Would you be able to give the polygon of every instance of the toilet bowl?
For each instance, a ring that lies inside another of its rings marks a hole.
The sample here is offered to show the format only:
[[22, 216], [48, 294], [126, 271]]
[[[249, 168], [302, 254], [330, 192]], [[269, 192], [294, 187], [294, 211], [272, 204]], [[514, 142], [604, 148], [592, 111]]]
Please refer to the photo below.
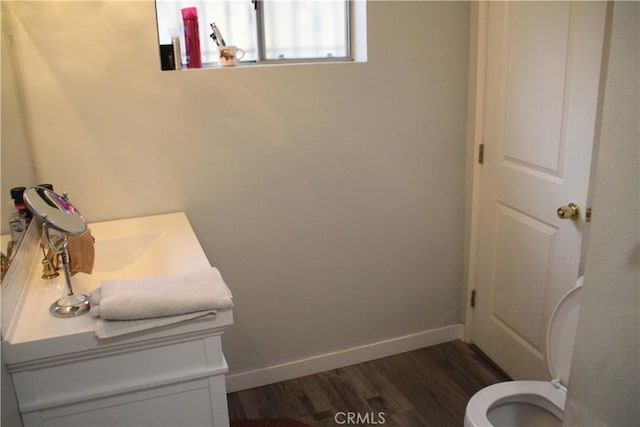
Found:
[[575, 339], [579, 306], [578, 290], [582, 287], [583, 278], [580, 276], [575, 286], [562, 297], [552, 312], [547, 330], [547, 361], [552, 381], [510, 381], [491, 385], [475, 393], [467, 404], [464, 423], [465, 427], [474, 427], [561, 426], [564, 412], [568, 380]]

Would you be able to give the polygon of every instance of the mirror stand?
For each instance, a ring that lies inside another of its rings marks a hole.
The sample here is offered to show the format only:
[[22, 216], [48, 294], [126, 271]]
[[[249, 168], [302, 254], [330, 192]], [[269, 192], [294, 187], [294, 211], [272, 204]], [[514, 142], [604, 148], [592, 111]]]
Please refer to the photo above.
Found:
[[[60, 195], [47, 188], [36, 186], [24, 191], [24, 201], [29, 209], [42, 223], [43, 237], [53, 253], [60, 256], [62, 262], [66, 288], [66, 295], [54, 302], [50, 307], [50, 314], [56, 317], [74, 317], [87, 313], [90, 308], [89, 298], [85, 295], [76, 295], [72, 292], [70, 273], [68, 248], [68, 241], [69, 235], [79, 235], [86, 231], [87, 227], [85, 219], [80, 213], [70, 202], [66, 193]], [[53, 231], [61, 237], [54, 242], [51, 235]]]
[[46, 215], [43, 215], [42, 231], [45, 239], [50, 248], [55, 254], [60, 256], [65, 280], [65, 287], [66, 295], [56, 301], [50, 306], [49, 310], [52, 315], [56, 317], [72, 317], [81, 315], [89, 311], [90, 307], [90, 303], [89, 298], [85, 295], [77, 295], [72, 292], [71, 279], [67, 246], [68, 246], [68, 233], [59, 231], [62, 236], [62, 244], [57, 244], [52, 241], [50, 232], [50, 228], [46, 220]]

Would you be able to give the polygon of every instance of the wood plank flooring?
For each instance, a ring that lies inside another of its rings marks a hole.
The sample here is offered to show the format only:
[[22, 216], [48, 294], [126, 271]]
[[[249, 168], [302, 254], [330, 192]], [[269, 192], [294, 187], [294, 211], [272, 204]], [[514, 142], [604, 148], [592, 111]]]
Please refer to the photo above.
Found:
[[459, 427], [463, 425], [466, 404], [470, 397], [477, 391], [488, 385], [508, 379], [462, 341], [454, 341], [389, 357], [252, 389], [228, 394], [230, 420], [266, 418], [290, 418], [318, 427], [344, 425], [378, 425], [406, 427]]

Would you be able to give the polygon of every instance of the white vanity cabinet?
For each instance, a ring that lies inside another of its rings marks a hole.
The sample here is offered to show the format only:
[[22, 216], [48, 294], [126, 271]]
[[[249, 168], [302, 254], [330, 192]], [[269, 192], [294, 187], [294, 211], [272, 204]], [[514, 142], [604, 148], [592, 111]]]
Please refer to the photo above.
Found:
[[29, 360], [8, 365], [14, 384], [20, 409], [25, 427], [62, 425], [71, 426], [229, 426], [224, 375], [228, 368], [222, 350], [221, 335], [225, 326], [231, 323], [231, 312], [219, 312], [215, 319], [204, 319], [193, 321], [134, 339], [130, 338], [91, 349]]
[[[94, 330], [96, 320], [87, 314], [74, 318], [55, 318], [48, 313], [48, 306], [60, 296], [59, 282], [40, 279], [41, 265], [37, 245], [30, 268], [25, 268], [28, 279], [11, 277], [3, 286], [3, 300], [6, 285], [9, 296], [14, 295], [15, 309], [3, 314], [3, 359], [12, 378], [24, 426], [181, 426], [229, 426], [225, 378], [228, 367], [223, 353], [221, 336], [233, 323], [232, 309], [220, 310], [214, 315], [107, 339], [97, 339]], [[171, 214], [89, 225], [96, 240], [96, 264], [92, 275], [77, 275], [72, 279], [75, 293], [88, 293], [103, 280], [117, 277], [132, 278], [185, 273], [210, 266], [184, 214]], [[121, 254], [110, 253], [111, 248], [124, 248]]]

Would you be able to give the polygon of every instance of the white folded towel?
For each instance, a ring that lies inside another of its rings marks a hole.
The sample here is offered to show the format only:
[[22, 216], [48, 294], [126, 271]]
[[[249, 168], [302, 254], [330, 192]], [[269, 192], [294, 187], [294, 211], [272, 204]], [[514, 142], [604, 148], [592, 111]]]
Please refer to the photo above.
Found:
[[156, 328], [208, 316], [216, 316], [216, 310], [208, 310], [180, 315], [150, 319], [132, 320], [112, 320], [96, 319], [95, 332], [96, 336], [101, 339], [110, 338]]
[[219, 271], [214, 266], [206, 269], [184, 274], [151, 278], [103, 281], [100, 288], [95, 289], [91, 294], [91, 315], [108, 320], [133, 320], [157, 318], [213, 310], [229, 308], [233, 305], [231, 292], [223, 280]]

